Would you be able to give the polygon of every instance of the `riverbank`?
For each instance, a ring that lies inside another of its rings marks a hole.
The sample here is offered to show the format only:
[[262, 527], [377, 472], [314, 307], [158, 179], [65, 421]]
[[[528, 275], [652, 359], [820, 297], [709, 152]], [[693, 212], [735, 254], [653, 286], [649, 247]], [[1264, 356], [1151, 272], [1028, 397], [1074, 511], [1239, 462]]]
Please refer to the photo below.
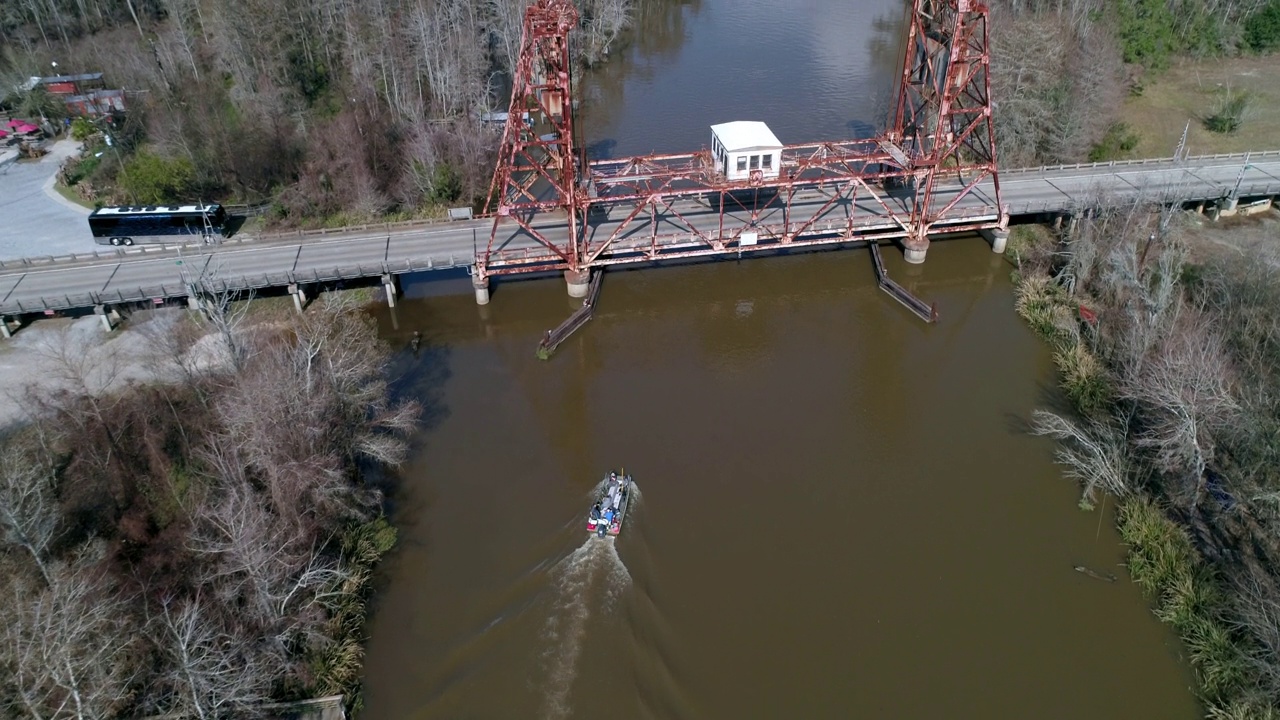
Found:
[[1199, 694], [1212, 717], [1271, 718], [1276, 711], [1276, 639], [1280, 619], [1266, 610], [1277, 598], [1275, 515], [1267, 497], [1276, 475], [1258, 460], [1280, 451], [1269, 436], [1280, 357], [1275, 356], [1275, 323], [1280, 316], [1273, 288], [1278, 278], [1274, 250], [1257, 245], [1277, 227], [1275, 216], [1236, 220], [1233, 227], [1210, 227], [1201, 217], [1166, 210], [1163, 215], [1113, 210], [1082, 222], [1069, 245], [1045, 228], [1019, 228], [1011, 248], [1020, 265], [1016, 272], [1018, 313], [1053, 347], [1063, 389], [1075, 412], [1070, 417], [1037, 410], [1033, 431], [1060, 440], [1058, 459], [1083, 486], [1081, 506], [1090, 510], [1105, 494], [1118, 499], [1117, 527], [1129, 548], [1127, 567], [1152, 603], [1154, 614], [1179, 632], [1199, 679]]
[[368, 469], [398, 462], [405, 452], [405, 435], [416, 424], [417, 404], [391, 402], [385, 376], [389, 352], [377, 339], [370, 318], [349, 293], [321, 296], [303, 316], [213, 299], [208, 315], [162, 310], [108, 337], [96, 318], [24, 329], [0, 351], [5, 364], [38, 369], [37, 383], [9, 390], [23, 415], [0, 430], [0, 548], [0, 582], [11, 594], [1, 613], [0, 665], [14, 670], [0, 681], [0, 702], [42, 716], [73, 692], [80, 714], [97, 717], [236, 715], [255, 713], [270, 703], [342, 694], [349, 708], [359, 708], [365, 618], [373, 568], [395, 543], [396, 533], [382, 514], [382, 490]]

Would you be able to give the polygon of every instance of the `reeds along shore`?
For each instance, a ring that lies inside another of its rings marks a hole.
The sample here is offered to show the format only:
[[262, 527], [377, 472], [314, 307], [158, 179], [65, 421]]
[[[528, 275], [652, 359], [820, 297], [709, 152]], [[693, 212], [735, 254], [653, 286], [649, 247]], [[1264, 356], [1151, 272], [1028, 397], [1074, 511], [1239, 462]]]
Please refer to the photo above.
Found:
[[1273, 265], [1233, 253], [1210, 254], [1198, 262], [1189, 261], [1184, 229], [1193, 221], [1175, 210], [1138, 206], [1105, 210], [1083, 220], [1070, 236], [1039, 227], [1016, 228], [1009, 253], [1016, 265], [1016, 311], [1051, 345], [1070, 413], [1035, 411], [1032, 431], [1059, 440], [1058, 460], [1082, 486], [1081, 507], [1091, 510], [1105, 492], [1118, 500], [1117, 527], [1128, 548], [1128, 572], [1152, 601], [1154, 613], [1179, 633], [1198, 677], [1200, 696], [1211, 718], [1274, 718], [1280, 693], [1280, 588], [1275, 575], [1279, 516], [1274, 499], [1279, 496], [1280, 420], [1280, 278]]

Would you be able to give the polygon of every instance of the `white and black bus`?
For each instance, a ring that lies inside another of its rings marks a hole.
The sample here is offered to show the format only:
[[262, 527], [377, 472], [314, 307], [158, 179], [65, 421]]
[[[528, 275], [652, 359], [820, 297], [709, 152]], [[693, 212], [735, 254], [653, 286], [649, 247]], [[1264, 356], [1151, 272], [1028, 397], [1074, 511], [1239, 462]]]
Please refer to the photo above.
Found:
[[208, 243], [218, 242], [223, 236], [227, 219], [226, 210], [219, 204], [201, 204], [177, 206], [135, 206], [105, 207], [94, 210], [89, 216], [88, 222], [96, 243], [106, 245], [122, 245], [129, 246], [139, 243], [181, 243], [199, 240]]

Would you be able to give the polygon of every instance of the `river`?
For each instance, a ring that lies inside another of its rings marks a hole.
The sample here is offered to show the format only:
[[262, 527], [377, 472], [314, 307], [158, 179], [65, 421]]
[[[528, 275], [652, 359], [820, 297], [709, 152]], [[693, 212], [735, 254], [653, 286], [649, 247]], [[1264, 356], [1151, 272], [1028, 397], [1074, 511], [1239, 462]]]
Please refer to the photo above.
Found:
[[[1120, 544], [1109, 517], [1077, 510], [1078, 487], [1052, 463], [1053, 443], [1025, 434], [1031, 409], [1059, 403], [1050, 355], [1013, 312], [1009, 264], [977, 238], [936, 243], [923, 266], [907, 266], [896, 252], [886, 256], [891, 275], [939, 308], [941, 322], [927, 327], [876, 289], [865, 249], [610, 273], [594, 320], [546, 363], [534, 359], [534, 345], [571, 309], [561, 279], [495, 284], [492, 305], [478, 309], [466, 280], [408, 282], [399, 308], [377, 313], [383, 336], [401, 349], [394, 369], [396, 389], [425, 400], [425, 423], [394, 499], [401, 544], [383, 566], [366, 661], [366, 718], [716, 718], [720, 717], [1069, 718], [1200, 717], [1181, 647], [1124, 575]], [[780, 11], [768, 0], [704, 0], [641, 14], [639, 38], [614, 61], [584, 77], [583, 125], [594, 152], [618, 154], [700, 148], [714, 121], [765, 119], [785, 143], [846, 136], [873, 126], [893, 83], [902, 11], [897, 2], [862, 0], [835, 14], [836, 0], [801, 0]], [[621, 464], [637, 479], [640, 500], [617, 541], [586, 538], [583, 518], [602, 473]], [[1122, 581], [1108, 584], [1073, 571], [1075, 564], [1115, 573]], [[426, 337], [417, 353], [405, 348], [414, 329]]]

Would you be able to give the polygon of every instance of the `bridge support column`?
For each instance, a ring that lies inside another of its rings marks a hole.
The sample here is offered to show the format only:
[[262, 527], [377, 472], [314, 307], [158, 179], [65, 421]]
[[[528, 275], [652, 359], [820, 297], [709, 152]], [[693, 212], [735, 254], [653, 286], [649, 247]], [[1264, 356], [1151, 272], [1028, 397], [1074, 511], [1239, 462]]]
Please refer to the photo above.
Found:
[[572, 298], [585, 298], [588, 294], [591, 276], [591, 272], [588, 268], [579, 271], [565, 270], [564, 275], [567, 285], [568, 295]]
[[381, 278], [387, 298], [389, 306], [394, 308], [396, 304], [397, 288], [395, 278], [392, 274], [383, 274]]
[[21, 324], [20, 318], [11, 320], [8, 317], [0, 316], [0, 337], [7, 339], [12, 337], [14, 333], [20, 328]]
[[1074, 235], [1078, 227], [1080, 218], [1079, 214], [1068, 214], [1064, 224], [1065, 233], [1068, 235]]
[[471, 277], [477, 305], [483, 306], [488, 304], [490, 300], [489, 285], [489, 277], [476, 274]]
[[1223, 216], [1231, 216], [1236, 214], [1238, 203], [1238, 198], [1234, 197], [1227, 197], [1220, 200], [1218, 204], [1218, 215]]
[[106, 305], [94, 305], [94, 313], [100, 317], [104, 327], [109, 332], [114, 330], [115, 324], [119, 322], [121, 318], [118, 312]]
[[304, 288], [296, 283], [288, 285], [288, 292], [293, 298], [296, 310], [301, 315], [307, 302], [307, 297]]
[[927, 235], [927, 231], [917, 231], [902, 239], [902, 243], [904, 258], [907, 263], [914, 264], [922, 264], [925, 260], [929, 242]]
[[1005, 251], [1009, 234], [1009, 229], [994, 228], [980, 231], [980, 234], [989, 242], [994, 253], [1001, 254]]

